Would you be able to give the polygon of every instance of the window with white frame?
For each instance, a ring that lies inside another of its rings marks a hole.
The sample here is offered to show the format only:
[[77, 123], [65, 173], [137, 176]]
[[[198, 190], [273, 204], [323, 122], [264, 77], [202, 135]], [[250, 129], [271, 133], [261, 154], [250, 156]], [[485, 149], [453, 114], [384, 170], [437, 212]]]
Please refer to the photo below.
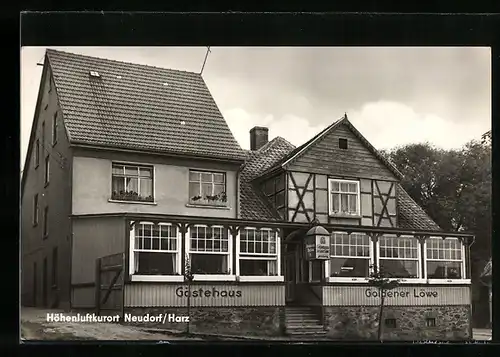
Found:
[[371, 242], [370, 237], [365, 234], [359, 233], [353, 233], [349, 234], [341, 232], [333, 232], [331, 238], [330, 277], [368, 277], [370, 273], [371, 257]]
[[258, 229], [250, 227], [240, 228], [239, 237], [239, 270], [238, 275], [243, 276], [277, 276], [278, 272], [279, 236], [277, 231], [267, 228]]
[[144, 222], [139, 222], [135, 224], [134, 240], [132, 249], [134, 253], [134, 274], [141, 275], [181, 275], [180, 249], [180, 242], [178, 228], [176, 225], [165, 223], [156, 224]]
[[398, 236], [384, 235], [379, 238], [378, 244], [379, 270], [389, 277], [396, 278], [403, 278], [416, 279], [420, 278], [420, 247], [419, 242], [415, 237], [409, 236]]
[[190, 170], [189, 175], [189, 202], [193, 204], [216, 205], [226, 205], [227, 201], [226, 188], [226, 174], [221, 172], [214, 172]]
[[427, 279], [461, 279], [465, 278], [464, 269], [465, 265], [464, 252], [464, 247], [458, 238], [449, 238], [443, 239], [440, 237], [430, 237], [425, 241], [426, 249], [426, 263]]
[[111, 198], [115, 200], [134, 201], [154, 202], [153, 189], [153, 167], [140, 165], [113, 163], [112, 166], [112, 194]]
[[359, 182], [357, 181], [329, 179], [329, 211], [330, 215], [347, 215], [360, 216], [360, 201]]
[[228, 229], [221, 226], [213, 226], [195, 225], [189, 229], [190, 233], [187, 241], [186, 252], [188, 253], [191, 272], [195, 275], [226, 275], [231, 274], [231, 257], [232, 257], [229, 237], [228, 236]]

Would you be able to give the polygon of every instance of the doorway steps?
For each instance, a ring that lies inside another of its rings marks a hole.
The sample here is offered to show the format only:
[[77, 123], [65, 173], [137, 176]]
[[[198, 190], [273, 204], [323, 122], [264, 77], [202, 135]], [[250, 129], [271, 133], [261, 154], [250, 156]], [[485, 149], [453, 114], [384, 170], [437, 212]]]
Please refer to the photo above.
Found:
[[315, 311], [313, 307], [307, 306], [285, 306], [285, 320], [286, 334], [292, 337], [304, 337], [314, 339], [317, 337], [326, 337], [326, 332], [319, 314]]

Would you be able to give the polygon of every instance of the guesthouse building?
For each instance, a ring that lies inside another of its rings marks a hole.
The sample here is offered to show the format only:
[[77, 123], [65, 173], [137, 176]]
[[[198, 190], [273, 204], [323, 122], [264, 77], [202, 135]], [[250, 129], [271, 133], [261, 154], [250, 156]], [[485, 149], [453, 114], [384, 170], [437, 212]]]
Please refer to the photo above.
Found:
[[[401, 185], [402, 174], [364, 138], [345, 115], [297, 148], [278, 135], [270, 141], [267, 127], [254, 127], [250, 132], [251, 150], [243, 150], [237, 143], [200, 74], [109, 60], [47, 49], [22, 183], [22, 303], [26, 306], [44, 306], [134, 316], [162, 313], [190, 316], [190, 329], [269, 336], [286, 334], [320, 336], [333, 339], [376, 339], [380, 293], [368, 280], [375, 268], [400, 283], [395, 289], [385, 292], [383, 322], [385, 339], [467, 339], [471, 337], [470, 247], [474, 237], [465, 233], [443, 231], [409, 195]], [[164, 326], [178, 328], [183, 324], [167, 322]]]

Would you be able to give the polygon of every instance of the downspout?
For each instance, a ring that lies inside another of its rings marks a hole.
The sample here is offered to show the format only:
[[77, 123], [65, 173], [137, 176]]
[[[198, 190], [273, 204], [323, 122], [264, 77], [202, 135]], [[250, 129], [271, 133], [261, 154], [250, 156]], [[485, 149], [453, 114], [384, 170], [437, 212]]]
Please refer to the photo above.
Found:
[[241, 172], [245, 164], [242, 164], [238, 169], [236, 175], [236, 196], [235, 213], [236, 219], [240, 219], [240, 197], [241, 199], [240, 190], [241, 183], [240, 185]]
[[474, 243], [475, 242], [475, 238], [473, 235], [472, 240], [469, 245], [468, 243], [466, 250], [467, 252], [467, 258], [466, 263], [468, 266], [466, 270], [471, 280], [471, 283], [469, 287], [470, 300], [469, 311], [469, 339], [472, 340], [473, 338], [473, 329], [472, 325], [473, 319], [472, 312], [473, 308], [472, 295], [472, 278], [471, 271], [472, 273], [471, 266], [471, 247]]

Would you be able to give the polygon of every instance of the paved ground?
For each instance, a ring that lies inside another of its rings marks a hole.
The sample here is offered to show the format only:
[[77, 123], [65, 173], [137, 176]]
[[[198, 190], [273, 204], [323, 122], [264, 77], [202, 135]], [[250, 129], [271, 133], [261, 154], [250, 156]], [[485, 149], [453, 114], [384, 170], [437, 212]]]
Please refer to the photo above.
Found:
[[476, 340], [491, 340], [492, 336], [492, 330], [490, 329], [473, 329], [473, 338]]
[[62, 313], [67, 316], [77, 314], [73, 313], [66, 313], [61, 310], [47, 310], [22, 307], [21, 310], [21, 339], [26, 340], [127, 340], [155, 340], [159, 341], [178, 340], [202, 340], [199, 338], [192, 338], [173, 334], [157, 333], [150, 333], [139, 327], [131, 326], [125, 326], [118, 323], [76, 322], [47, 322], [47, 313]]
[[[117, 323], [81, 322], [51, 322], [47, 321], [47, 313], [62, 313], [67, 316], [72, 315], [76, 315], [76, 313], [66, 313], [61, 310], [52, 310], [29, 308], [22, 307], [21, 312], [21, 338], [24, 340], [56, 340], [60, 341], [79, 340], [151, 340], [159, 341], [180, 340], [239, 340], [243, 337], [202, 335], [195, 337], [190, 337], [182, 336], [177, 332], [131, 326], [127, 326]], [[473, 339], [481, 341], [486, 341], [491, 340], [491, 329], [473, 329]], [[268, 340], [285, 341], [291, 339], [282, 337], [268, 338]]]

